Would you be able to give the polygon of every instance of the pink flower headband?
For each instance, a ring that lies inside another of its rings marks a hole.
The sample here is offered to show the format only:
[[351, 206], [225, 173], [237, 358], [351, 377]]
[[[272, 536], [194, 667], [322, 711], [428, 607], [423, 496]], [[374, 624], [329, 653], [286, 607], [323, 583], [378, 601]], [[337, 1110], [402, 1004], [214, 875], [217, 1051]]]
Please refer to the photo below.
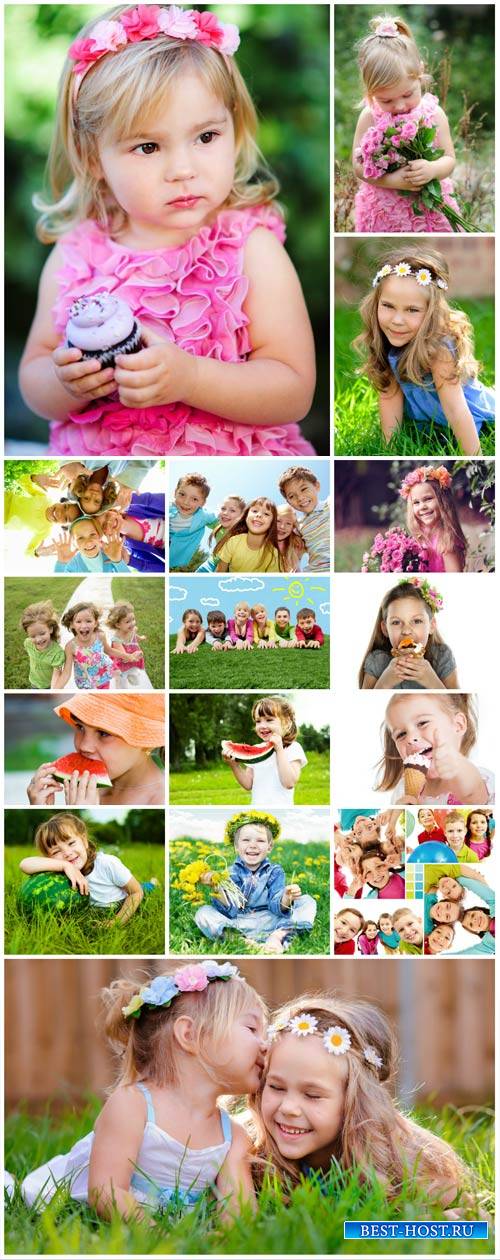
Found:
[[411, 584], [420, 591], [423, 598], [434, 614], [441, 610], [443, 606], [443, 596], [433, 587], [431, 587], [427, 579], [423, 579], [413, 576], [408, 579]]
[[125, 1019], [138, 1019], [143, 1008], [153, 1009], [169, 1007], [173, 1000], [181, 993], [200, 992], [206, 989], [210, 982], [217, 980], [226, 981], [240, 975], [237, 967], [229, 963], [219, 964], [210, 960], [199, 963], [188, 964], [178, 969], [171, 975], [158, 975], [136, 993], [122, 1010]]
[[374, 35], [378, 37], [384, 37], [391, 38], [400, 36], [401, 34], [395, 22], [390, 19], [381, 19], [378, 24], [374, 29]]
[[393, 274], [400, 278], [405, 278], [409, 276], [414, 277], [420, 286], [425, 287], [432, 283], [442, 290], [448, 290], [448, 284], [442, 279], [436, 276], [427, 268], [413, 268], [409, 263], [402, 261], [394, 265], [386, 264], [381, 268], [377, 272], [372, 282], [372, 287], [376, 287], [380, 281], [389, 275]]
[[450, 489], [452, 482], [452, 478], [450, 474], [444, 466], [436, 467], [429, 466], [425, 467], [419, 467], [410, 472], [403, 480], [399, 493], [401, 497], [408, 498], [412, 487], [425, 481], [437, 481], [440, 485], [442, 489]]
[[128, 44], [146, 41], [161, 36], [168, 36], [173, 39], [197, 42], [215, 49], [225, 55], [232, 55], [238, 48], [240, 41], [238, 28], [230, 23], [222, 23], [213, 13], [185, 10], [173, 5], [166, 8], [156, 5], [143, 4], [123, 12], [118, 19], [102, 20], [94, 26], [89, 36], [75, 40], [69, 50], [69, 56], [74, 62], [75, 99], [84, 76], [93, 64], [109, 53], [119, 51]]

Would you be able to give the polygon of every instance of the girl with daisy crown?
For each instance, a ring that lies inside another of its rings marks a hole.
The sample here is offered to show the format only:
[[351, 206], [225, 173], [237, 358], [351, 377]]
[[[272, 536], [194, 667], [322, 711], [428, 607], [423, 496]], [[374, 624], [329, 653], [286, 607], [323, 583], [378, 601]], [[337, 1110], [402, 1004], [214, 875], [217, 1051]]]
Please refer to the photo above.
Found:
[[363, 299], [360, 309], [364, 330], [352, 345], [365, 358], [359, 372], [367, 376], [378, 393], [380, 422], [384, 441], [387, 445], [401, 427], [405, 418], [413, 420], [424, 431], [435, 424], [453, 435], [461, 453], [469, 455], [481, 454], [479, 434], [484, 422], [495, 422], [495, 391], [478, 380], [479, 365], [474, 357], [472, 325], [465, 312], [449, 304], [446, 295], [449, 285], [448, 265], [442, 254], [427, 245], [413, 247], [393, 249], [384, 255], [373, 279], [370, 293]]
[[238, 29], [207, 11], [154, 4], [116, 7], [92, 18], [69, 48], [60, 83], [57, 123], [48, 167], [52, 197], [35, 199], [41, 214], [37, 233], [45, 243], [55, 243], [42, 274], [37, 309], [22, 360], [20, 377], [23, 395], [31, 409], [51, 422], [50, 450], [62, 454], [131, 455], [273, 455], [314, 453], [296, 424], [309, 413], [315, 382], [314, 348], [310, 324], [298, 276], [283, 247], [286, 227], [276, 199], [278, 187], [256, 144], [257, 114], [234, 57], [240, 43]]
[[439, 1212], [454, 1202], [468, 1172], [449, 1144], [414, 1122], [398, 1108], [390, 1088], [397, 1062], [397, 1049], [394, 1034], [384, 1014], [369, 1002], [344, 1000], [330, 993], [304, 994], [278, 1010], [268, 1031], [269, 1050], [260, 1089], [251, 1103], [257, 1134], [256, 1169], [261, 1172], [267, 1157], [287, 1184], [297, 1184], [303, 1176], [326, 1176], [333, 1161], [347, 1172], [355, 1167], [363, 1178], [378, 1177], [390, 1198], [398, 1194], [408, 1178], [412, 1180]]

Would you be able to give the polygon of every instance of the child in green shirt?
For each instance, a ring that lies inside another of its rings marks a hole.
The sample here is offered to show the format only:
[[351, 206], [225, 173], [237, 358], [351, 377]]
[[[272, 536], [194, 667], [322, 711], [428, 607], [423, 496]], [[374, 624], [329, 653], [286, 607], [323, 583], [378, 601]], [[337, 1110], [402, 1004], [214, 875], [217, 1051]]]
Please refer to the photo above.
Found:
[[51, 601], [44, 601], [28, 606], [23, 612], [19, 626], [28, 635], [24, 642], [24, 648], [29, 660], [29, 683], [32, 688], [44, 690], [57, 687], [60, 674], [65, 662], [65, 653], [58, 640], [60, 631], [58, 618]]

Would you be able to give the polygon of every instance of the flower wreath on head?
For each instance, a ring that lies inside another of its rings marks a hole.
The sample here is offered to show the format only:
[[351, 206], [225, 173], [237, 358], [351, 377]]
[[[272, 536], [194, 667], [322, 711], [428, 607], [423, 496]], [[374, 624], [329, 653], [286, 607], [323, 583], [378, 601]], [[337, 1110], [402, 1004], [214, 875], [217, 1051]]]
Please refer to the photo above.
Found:
[[408, 498], [411, 490], [414, 486], [425, 481], [437, 481], [442, 489], [450, 489], [452, 482], [452, 476], [442, 464], [438, 468], [430, 466], [416, 468], [406, 475], [401, 485], [399, 492], [400, 497]]
[[423, 598], [431, 610], [433, 614], [439, 612], [443, 606], [443, 596], [433, 587], [431, 587], [429, 581], [415, 576], [410, 576], [408, 581], [421, 592]]
[[447, 290], [448, 286], [447, 282], [426, 267], [417, 268], [413, 267], [406, 261], [401, 261], [394, 265], [387, 263], [378, 270], [372, 282], [372, 287], [375, 288], [381, 280], [392, 274], [400, 278], [412, 277], [416, 279], [418, 285], [422, 287], [426, 287], [432, 283], [442, 290]]
[[225, 981], [240, 976], [238, 968], [229, 963], [219, 964], [214, 961], [209, 960], [199, 963], [188, 964], [176, 970], [172, 975], [158, 975], [140, 989], [121, 1010], [126, 1019], [139, 1017], [144, 1007], [151, 1010], [169, 1007], [173, 1000], [182, 993], [202, 991], [206, 989], [210, 982], [217, 980]]
[[[288, 1032], [297, 1037], [306, 1037], [312, 1035], [321, 1036], [323, 1046], [328, 1053], [337, 1056], [346, 1054], [349, 1050], [354, 1049], [351, 1035], [347, 1028], [341, 1025], [332, 1025], [322, 1032], [318, 1027], [318, 1018], [309, 1012], [302, 1012], [290, 1018], [286, 1016], [279, 1017], [269, 1026], [267, 1036], [268, 1042], [271, 1046], [283, 1032]], [[360, 1049], [363, 1059], [378, 1072], [383, 1066], [383, 1061], [373, 1045], [367, 1044]]]
[[234, 844], [234, 836], [237, 830], [246, 825], [252, 824], [265, 826], [270, 830], [273, 840], [277, 840], [281, 832], [281, 825], [275, 817], [263, 811], [256, 811], [252, 810], [242, 812], [234, 816], [227, 822], [224, 834], [224, 842], [230, 844]]

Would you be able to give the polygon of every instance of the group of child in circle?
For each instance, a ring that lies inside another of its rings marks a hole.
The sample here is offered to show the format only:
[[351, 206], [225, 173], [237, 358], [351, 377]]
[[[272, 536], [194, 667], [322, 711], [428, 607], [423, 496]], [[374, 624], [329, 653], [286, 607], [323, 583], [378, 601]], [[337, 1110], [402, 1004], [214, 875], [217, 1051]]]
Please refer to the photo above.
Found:
[[267, 497], [259, 497], [247, 503], [238, 495], [228, 495], [216, 515], [204, 507], [211, 488], [203, 474], [191, 473], [179, 478], [169, 516], [170, 544], [170, 570], [183, 570], [191, 567], [201, 545], [206, 529], [210, 529], [209, 543], [210, 555], [197, 566], [196, 572], [299, 572], [303, 558], [307, 555], [306, 569], [311, 572], [328, 571], [330, 567], [330, 513], [328, 500], [319, 500], [320, 484], [314, 473], [306, 467], [295, 466], [280, 475], [278, 486], [287, 504], [280, 507]]
[[356, 956], [373, 957], [385, 954], [396, 955], [400, 954], [421, 956], [423, 943], [423, 924], [413, 907], [402, 905], [390, 913], [380, 913], [377, 920], [366, 918], [362, 911], [354, 907], [347, 907], [334, 914], [334, 956]]
[[335, 833], [334, 882], [335, 891], [342, 897], [396, 899], [405, 897], [405, 838], [399, 827], [400, 810], [388, 810], [372, 816], [361, 813], [354, 818], [350, 830], [345, 833], [337, 827]]
[[[434, 875], [432, 867], [426, 868], [426, 888], [424, 900], [424, 954], [435, 955], [452, 950], [455, 957], [495, 956], [495, 894], [484, 876], [477, 868], [457, 862], [452, 865], [440, 865]], [[460, 949], [461, 941], [456, 941], [456, 930], [459, 926], [477, 938], [474, 944]], [[465, 903], [469, 895], [473, 898], [473, 905]]]
[[[73, 676], [75, 686], [79, 689], [122, 689], [133, 688], [150, 689], [152, 685], [146, 672], [142, 644], [147, 636], [138, 633], [133, 604], [128, 601], [118, 601], [108, 612], [106, 623], [111, 633], [108, 639], [100, 624], [102, 613], [93, 603], [83, 601], [73, 604], [59, 618], [50, 599], [28, 606], [21, 616], [20, 627], [25, 633], [24, 649], [29, 659], [29, 683], [33, 689], [62, 690]], [[61, 625], [72, 634], [64, 648], [59, 641]]]
[[186, 609], [182, 617], [182, 625], [177, 635], [176, 645], [173, 650], [174, 654], [194, 654], [204, 642], [212, 651], [241, 650], [287, 648], [318, 649], [324, 645], [324, 633], [317, 623], [314, 609], [305, 607], [296, 613], [296, 626], [291, 625], [290, 610], [282, 605], [275, 610], [274, 620], [269, 618], [265, 606], [259, 603], [252, 607], [244, 600], [235, 605], [233, 617], [228, 619], [221, 610], [213, 609], [207, 615], [207, 629], [203, 627], [201, 613], [195, 609]]

